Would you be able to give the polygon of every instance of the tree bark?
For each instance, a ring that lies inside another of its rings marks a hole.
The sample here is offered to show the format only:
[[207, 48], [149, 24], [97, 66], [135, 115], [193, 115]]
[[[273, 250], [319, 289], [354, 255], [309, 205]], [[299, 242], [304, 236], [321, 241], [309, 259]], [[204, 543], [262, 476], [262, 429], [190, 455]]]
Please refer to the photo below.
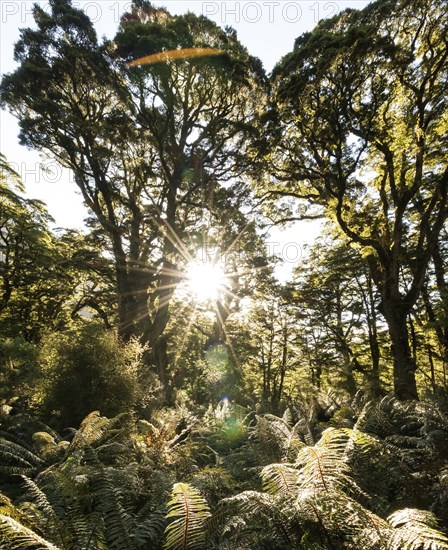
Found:
[[393, 364], [394, 372], [394, 391], [397, 398], [401, 400], [407, 400], [418, 399], [418, 395], [415, 376], [416, 366], [409, 343], [409, 338], [406, 313], [401, 306], [392, 302], [387, 303], [383, 303], [384, 310], [384, 314], [388, 327], [392, 345]]

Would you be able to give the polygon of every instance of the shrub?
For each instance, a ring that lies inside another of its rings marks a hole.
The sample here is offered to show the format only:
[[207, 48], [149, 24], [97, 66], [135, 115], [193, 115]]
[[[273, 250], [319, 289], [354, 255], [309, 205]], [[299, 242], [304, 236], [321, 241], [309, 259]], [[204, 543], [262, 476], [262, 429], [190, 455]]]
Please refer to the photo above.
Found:
[[41, 378], [38, 384], [37, 398], [42, 412], [47, 418], [51, 417], [54, 423], [60, 426], [76, 426], [91, 410], [99, 410], [102, 414], [110, 417], [133, 408], [141, 394], [138, 382], [138, 373], [143, 351], [142, 347], [136, 340], [126, 344], [120, 341], [116, 333], [90, 321], [73, 332], [50, 334], [43, 342], [40, 355]]
[[29, 402], [34, 388], [37, 372], [37, 347], [33, 344], [26, 341], [22, 338], [0, 340], [0, 405], [24, 408], [28, 408]]

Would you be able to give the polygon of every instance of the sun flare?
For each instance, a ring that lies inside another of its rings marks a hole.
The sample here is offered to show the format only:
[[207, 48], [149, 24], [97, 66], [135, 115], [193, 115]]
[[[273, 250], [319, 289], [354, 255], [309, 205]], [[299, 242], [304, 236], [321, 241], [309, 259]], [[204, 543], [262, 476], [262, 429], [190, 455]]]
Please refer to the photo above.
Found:
[[203, 303], [211, 301], [217, 301], [222, 293], [225, 291], [227, 280], [224, 270], [220, 265], [207, 262], [194, 262], [189, 265], [187, 269], [187, 291], [193, 296], [197, 302]]

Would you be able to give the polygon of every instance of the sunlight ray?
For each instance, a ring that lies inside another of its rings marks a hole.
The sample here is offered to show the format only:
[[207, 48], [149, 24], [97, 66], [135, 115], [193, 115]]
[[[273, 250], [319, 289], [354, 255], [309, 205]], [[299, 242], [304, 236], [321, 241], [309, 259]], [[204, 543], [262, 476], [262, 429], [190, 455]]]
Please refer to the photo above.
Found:
[[153, 307], [150, 307], [149, 310], [151, 314], [156, 312], [165, 307], [169, 305], [172, 299], [172, 294], [170, 294], [159, 301], [159, 303]]
[[181, 238], [179, 237], [174, 229], [168, 221], [162, 218], [162, 223], [164, 224], [168, 231], [166, 234], [166, 236], [170, 241], [173, 246], [174, 246], [187, 262], [194, 260]]
[[187, 340], [189, 336], [192, 325], [194, 321], [195, 315], [197, 311], [197, 304], [194, 304], [193, 309], [190, 314], [188, 323], [184, 331], [182, 339], [178, 347], [178, 349], [174, 357], [174, 365], [176, 365], [179, 358], [185, 350]]
[[227, 331], [225, 327], [225, 324], [218, 307], [215, 306], [215, 311], [222, 330], [224, 334], [225, 338], [225, 342], [227, 345], [231, 353], [236, 366], [239, 368], [240, 364], [235, 351], [231, 342]]
[[170, 284], [159, 286], [155, 289], [158, 291], [163, 290], [175, 289], [178, 286], [177, 283], [172, 283]]
[[223, 255], [228, 254], [231, 252], [242, 237], [246, 231], [246, 229], [254, 222], [250, 221], [249, 221], [238, 234], [230, 244], [225, 251]]

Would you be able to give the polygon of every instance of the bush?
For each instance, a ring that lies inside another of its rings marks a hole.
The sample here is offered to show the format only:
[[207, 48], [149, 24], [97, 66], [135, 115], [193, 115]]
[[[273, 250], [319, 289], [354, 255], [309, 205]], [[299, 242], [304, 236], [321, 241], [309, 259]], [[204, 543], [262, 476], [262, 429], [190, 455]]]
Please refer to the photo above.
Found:
[[8, 407], [17, 407], [21, 409], [28, 409], [29, 403], [34, 389], [37, 373], [37, 347], [33, 344], [26, 341], [22, 338], [0, 340], [0, 405]]
[[133, 409], [141, 393], [138, 382], [138, 373], [143, 351], [142, 347], [136, 340], [126, 344], [120, 341], [116, 333], [90, 321], [73, 332], [50, 334], [42, 343], [40, 355], [41, 378], [38, 384], [37, 395], [40, 410], [50, 422], [59, 426], [77, 426], [86, 415], [93, 410], [98, 410], [104, 415], [111, 417], [128, 410]]

